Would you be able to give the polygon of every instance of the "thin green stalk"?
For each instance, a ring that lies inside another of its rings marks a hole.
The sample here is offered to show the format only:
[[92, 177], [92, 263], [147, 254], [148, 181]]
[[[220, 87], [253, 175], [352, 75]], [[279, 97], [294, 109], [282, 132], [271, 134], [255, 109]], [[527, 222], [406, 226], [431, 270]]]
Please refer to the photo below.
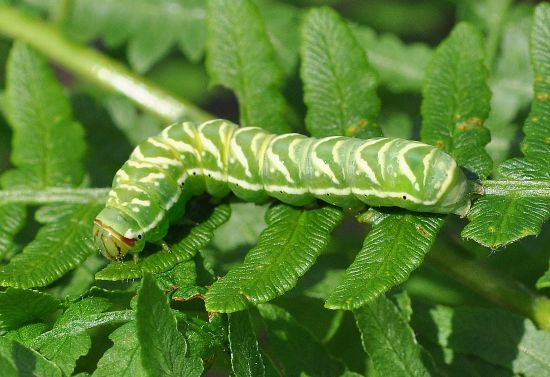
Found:
[[492, 67], [494, 65], [495, 57], [498, 51], [499, 46], [501, 39], [503, 29], [507, 20], [508, 11], [510, 6], [511, 0], [506, 0], [498, 2], [494, 3], [494, 6], [498, 8], [493, 10], [493, 14], [497, 17], [492, 17], [492, 21], [493, 22], [489, 21], [489, 27], [487, 31], [486, 44], [487, 58], [488, 67]]
[[546, 197], [550, 198], [550, 181], [538, 180], [488, 180], [481, 182], [484, 190], [485, 195], [507, 196], [524, 197]]
[[103, 188], [52, 188], [43, 190], [25, 189], [0, 190], [0, 205], [7, 204], [17, 204], [40, 205], [55, 203], [84, 203], [95, 202], [102, 203], [106, 201], [109, 189]]
[[460, 246], [454, 244], [441, 249], [435, 248], [427, 255], [427, 261], [458, 281], [494, 303], [533, 320], [540, 328], [550, 331], [550, 299], [537, 295], [521, 283], [502, 276], [499, 272], [481, 265], [473, 259], [466, 257], [464, 250], [459, 250]]
[[111, 91], [125, 95], [143, 109], [157, 116], [168, 123], [183, 119], [201, 122], [212, 118], [212, 115], [205, 112], [189, 102], [175, 97], [154, 84], [135, 74], [121, 64], [92, 49], [68, 40], [55, 26], [24, 14], [15, 8], [10, 6], [0, 5], [0, 33], [8, 37], [26, 42], [74, 74]]

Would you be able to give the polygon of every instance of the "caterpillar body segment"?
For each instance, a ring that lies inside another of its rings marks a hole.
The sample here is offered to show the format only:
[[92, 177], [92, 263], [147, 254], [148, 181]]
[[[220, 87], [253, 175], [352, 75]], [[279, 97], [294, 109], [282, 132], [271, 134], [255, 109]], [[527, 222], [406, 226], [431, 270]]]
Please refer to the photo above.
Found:
[[93, 234], [96, 246], [108, 259], [121, 259], [128, 253], [139, 253], [147, 242], [159, 242], [166, 235], [170, 222], [182, 215], [186, 201], [192, 196], [205, 191], [216, 197], [223, 197], [231, 192], [246, 201], [262, 202], [271, 197], [295, 206], [304, 206], [318, 199], [340, 207], [357, 207], [363, 204], [374, 206], [395, 206], [415, 211], [465, 215], [469, 208], [471, 186], [454, 160], [441, 150], [423, 143], [395, 138], [376, 138], [365, 140], [343, 137], [311, 138], [298, 134], [273, 135], [259, 128], [250, 127], [242, 128], [225, 120], [216, 120], [197, 125], [190, 123], [174, 124], [136, 147], [128, 160], [116, 174], [105, 207], [95, 219]]

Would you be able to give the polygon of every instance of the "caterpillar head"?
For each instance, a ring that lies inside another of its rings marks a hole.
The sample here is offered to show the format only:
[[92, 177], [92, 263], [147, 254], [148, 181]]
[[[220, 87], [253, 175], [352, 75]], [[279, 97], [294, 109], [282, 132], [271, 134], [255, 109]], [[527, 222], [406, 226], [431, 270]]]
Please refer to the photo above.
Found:
[[133, 251], [137, 240], [127, 238], [122, 235], [110, 227], [102, 223], [99, 219], [95, 219], [93, 227], [93, 238], [96, 248], [100, 251], [102, 255], [111, 260], [121, 260], [129, 252]]

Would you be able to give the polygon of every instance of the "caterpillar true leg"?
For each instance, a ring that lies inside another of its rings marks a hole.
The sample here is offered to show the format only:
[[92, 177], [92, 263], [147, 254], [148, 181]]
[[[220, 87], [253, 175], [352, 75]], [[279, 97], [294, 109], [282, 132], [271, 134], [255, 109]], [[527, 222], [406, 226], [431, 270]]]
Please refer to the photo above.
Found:
[[165, 241], [161, 241], [161, 243], [160, 243], [163, 250], [163, 251], [167, 252], [171, 252], [171, 248], [170, 247]]

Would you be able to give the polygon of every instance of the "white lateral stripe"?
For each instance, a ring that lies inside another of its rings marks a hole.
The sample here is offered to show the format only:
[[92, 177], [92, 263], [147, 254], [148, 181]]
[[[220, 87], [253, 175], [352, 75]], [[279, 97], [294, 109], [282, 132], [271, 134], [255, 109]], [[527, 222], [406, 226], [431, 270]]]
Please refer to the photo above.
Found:
[[351, 194], [351, 189], [350, 187], [340, 188], [339, 188], [330, 187], [326, 188], [308, 189], [311, 194], [320, 196], [324, 195], [329, 194], [337, 196], [347, 196]]
[[406, 192], [402, 192], [382, 191], [374, 189], [365, 189], [353, 188], [352, 193], [360, 197], [363, 196], [374, 196], [384, 198], [401, 198], [406, 195], [407, 200], [417, 203], [426, 205], [430, 205], [435, 203], [435, 201], [424, 201]]
[[266, 184], [265, 189], [268, 193], [281, 193], [295, 195], [302, 195], [310, 192], [307, 188], [298, 188], [285, 186], [277, 185], [267, 185]]
[[242, 188], [252, 191], [263, 191], [264, 189], [263, 185], [261, 184], [256, 184], [247, 182], [243, 180], [241, 180], [231, 176], [228, 176], [228, 181], [229, 183], [237, 185]]
[[252, 191], [259, 191], [264, 190], [263, 184], [257, 184], [248, 182], [231, 176], [227, 176], [224, 174], [217, 171], [205, 170], [199, 173], [203, 174], [203, 175], [220, 182], [226, 182], [240, 186], [242, 188]]

